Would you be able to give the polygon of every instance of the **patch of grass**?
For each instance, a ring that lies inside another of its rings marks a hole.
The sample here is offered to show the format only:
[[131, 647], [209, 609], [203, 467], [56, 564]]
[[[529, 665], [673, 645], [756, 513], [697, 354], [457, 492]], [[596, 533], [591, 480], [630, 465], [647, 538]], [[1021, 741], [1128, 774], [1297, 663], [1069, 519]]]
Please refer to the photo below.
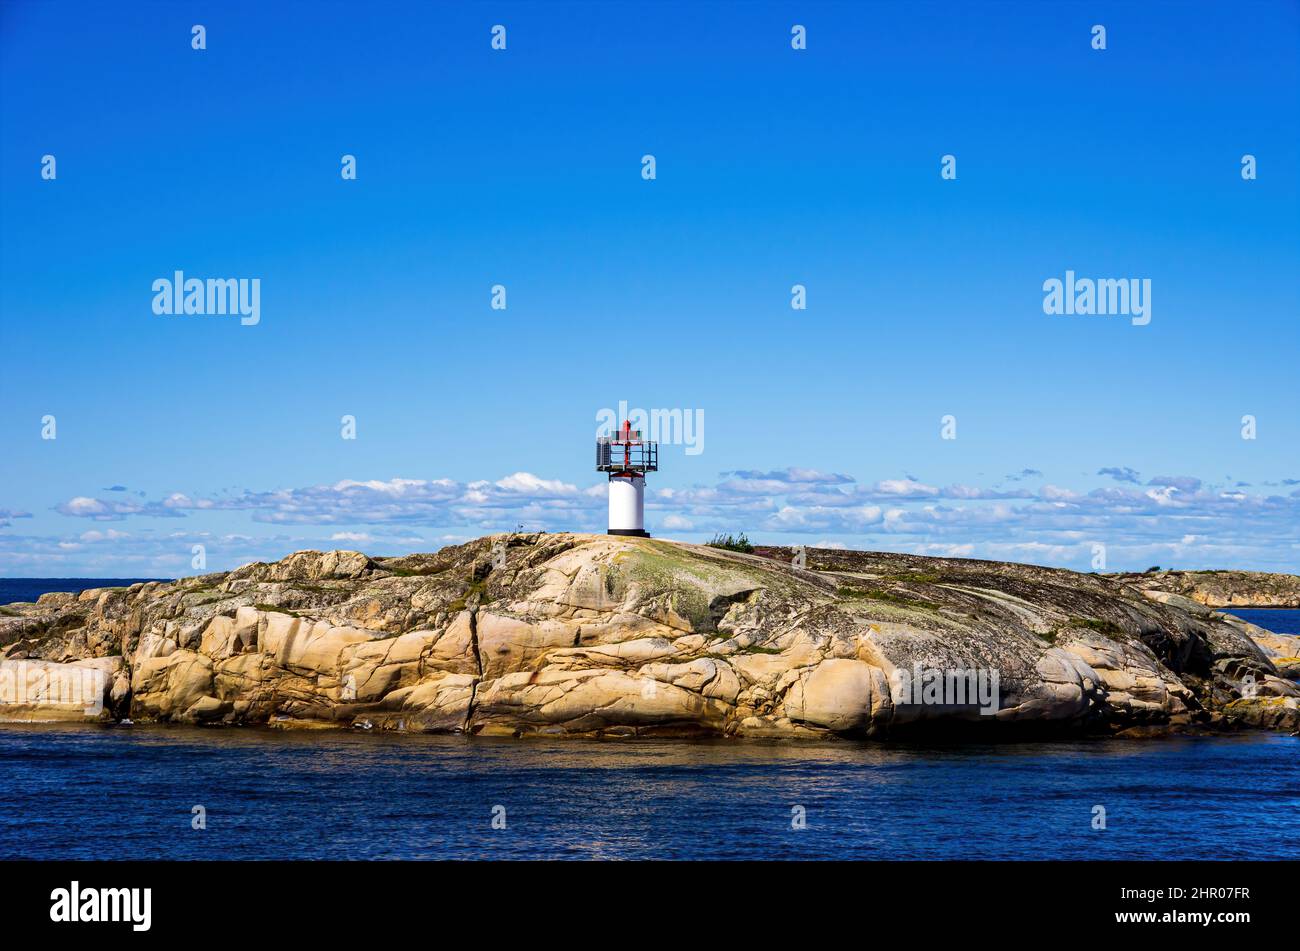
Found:
[[443, 574], [456, 565], [462, 557], [473, 553], [474, 543], [458, 546], [450, 546], [433, 555], [423, 554], [400, 556], [390, 556], [372, 559], [378, 568], [397, 577], [425, 577]]
[[14, 611], [6, 606], [0, 606], [0, 616], [16, 617], [20, 616], [18, 612]]
[[445, 566], [440, 568], [411, 569], [403, 568], [384, 568], [384, 570], [398, 577], [418, 577], [429, 576], [439, 574], [446, 570]]
[[261, 603], [257, 603], [252, 606], [257, 610], [265, 612], [279, 613], [288, 615], [297, 618], [302, 617], [299, 613], [276, 605]]
[[486, 593], [486, 578], [475, 581], [471, 581], [463, 594], [448, 605], [448, 611], [458, 612], [466, 609], [470, 598], [477, 594], [481, 605], [490, 601]]
[[754, 547], [749, 541], [745, 533], [741, 532], [738, 536], [734, 536], [729, 533], [725, 535], [718, 533], [706, 545], [711, 547], [744, 553], [750, 553], [754, 552]]
[[882, 580], [886, 581], [895, 582], [925, 584], [935, 584], [940, 582], [941, 578], [940, 574], [929, 572], [905, 572], [903, 573], [893, 574], [882, 576]]
[[1108, 620], [1076, 618], [1072, 617], [1069, 622], [1069, 626], [1089, 629], [1107, 636], [1122, 636], [1124, 632], [1118, 625]]

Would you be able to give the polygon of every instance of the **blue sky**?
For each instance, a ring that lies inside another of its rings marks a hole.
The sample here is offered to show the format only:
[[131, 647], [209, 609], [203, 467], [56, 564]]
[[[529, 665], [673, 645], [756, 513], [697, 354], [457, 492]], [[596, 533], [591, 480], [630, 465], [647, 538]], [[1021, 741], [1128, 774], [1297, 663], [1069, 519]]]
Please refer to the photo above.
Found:
[[[1097, 3], [629, 4], [91, 4], [0, 2], [0, 575], [191, 574], [191, 545], [204, 544], [212, 571], [313, 546], [399, 553], [513, 528], [604, 530], [604, 487], [591, 465], [597, 413], [620, 403], [704, 413], [702, 452], [665, 445], [646, 514], [652, 533], [691, 540], [742, 529], [758, 540], [1036, 561], [1087, 570], [1100, 543], [1110, 568], [1237, 567], [1297, 571], [1300, 533], [1299, 311], [1300, 17], [1296, 4]], [[261, 322], [153, 314], [151, 282], [179, 269], [191, 277], [261, 279]], [[1043, 314], [1044, 280], [1078, 276], [1151, 280], [1151, 320]], [[791, 25], [807, 26], [807, 50], [791, 50]], [[807, 286], [807, 310], [790, 308], [792, 284]], [[341, 179], [341, 155], [356, 155], [357, 180]], [[507, 50], [490, 49], [492, 25], [507, 27]], [[191, 49], [191, 25], [207, 27], [207, 49]], [[490, 308], [492, 285], [507, 287], [507, 309]], [[1242, 180], [1242, 155], [1256, 156], [1258, 179]], [[1091, 48], [1092, 25], [1106, 25], [1107, 49]], [[957, 179], [940, 178], [944, 154], [956, 156]], [[357, 439], [340, 438], [342, 416], [356, 417]], [[642, 155], [656, 156], [656, 180], [642, 179]], [[941, 439], [943, 416], [956, 417], [957, 439]], [[45, 154], [56, 156], [57, 179], [40, 176]], [[1244, 415], [1256, 417], [1256, 439], [1240, 438]], [[44, 416], [55, 416], [58, 438], [42, 439]]]

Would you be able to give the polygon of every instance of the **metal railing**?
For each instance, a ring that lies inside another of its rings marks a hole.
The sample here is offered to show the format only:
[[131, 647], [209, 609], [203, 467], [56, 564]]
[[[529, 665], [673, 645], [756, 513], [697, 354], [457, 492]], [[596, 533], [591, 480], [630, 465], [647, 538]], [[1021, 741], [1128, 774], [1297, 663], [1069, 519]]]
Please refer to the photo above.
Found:
[[658, 442], [639, 440], [639, 433], [635, 433], [638, 441], [622, 441], [622, 433], [617, 437], [598, 437], [596, 445], [596, 467], [598, 471], [634, 471], [638, 472], [657, 471], [658, 451]]

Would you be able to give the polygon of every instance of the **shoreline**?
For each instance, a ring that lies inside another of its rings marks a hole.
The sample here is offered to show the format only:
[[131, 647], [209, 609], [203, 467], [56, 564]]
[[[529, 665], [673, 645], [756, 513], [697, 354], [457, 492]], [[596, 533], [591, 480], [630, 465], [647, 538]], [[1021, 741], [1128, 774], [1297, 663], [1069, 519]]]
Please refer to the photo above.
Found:
[[310, 741], [315, 735], [331, 739], [355, 738], [364, 743], [380, 740], [405, 743], [430, 749], [442, 745], [466, 746], [479, 744], [495, 749], [533, 749], [542, 746], [578, 752], [606, 747], [629, 748], [659, 746], [751, 750], [774, 749], [803, 752], [860, 750], [865, 752], [898, 753], [927, 751], [958, 754], [999, 749], [1009, 750], [1091, 748], [1114, 744], [1135, 748], [1158, 748], [1177, 741], [1234, 740], [1257, 742], [1300, 741], [1300, 734], [1257, 729], [1203, 730], [1136, 735], [1089, 733], [1039, 737], [994, 735], [965, 739], [934, 733], [885, 739], [828, 735], [817, 738], [796, 738], [785, 736], [730, 736], [718, 734], [670, 735], [580, 735], [561, 733], [529, 733], [517, 737], [450, 732], [429, 733], [389, 730], [362, 730], [344, 726], [285, 729], [263, 724], [228, 725], [154, 721], [126, 725], [103, 721], [69, 720], [65, 721], [0, 721], [0, 738], [48, 734], [75, 736], [122, 734], [128, 736], [189, 738], [197, 742], [220, 737]]
[[1143, 744], [1168, 740], [1246, 737], [1300, 738], [1300, 731], [1270, 730], [1243, 726], [1229, 727], [1193, 726], [1177, 729], [1130, 729], [1117, 732], [1090, 731], [1077, 729], [1008, 731], [991, 726], [965, 731], [952, 729], [950, 724], [874, 737], [827, 733], [814, 737], [776, 734], [757, 735], [685, 730], [676, 731], [608, 732], [534, 731], [515, 734], [453, 730], [417, 730], [365, 727], [343, 721], [301, 720], [292, 723], [260, 722], [232, 723], [163, 720], [117, 721], [85, 718], [26, 720], [0, 718], [0, 730], [14, 733], [51, 731], [161, 734], [174, 731], [187, 734], [242, 735], [396, 737], [477, 740], [504, 743], [557, 741], [561, 745], [638, 744], [664, 743], [775, 746], [790, 749], [855, 746], [867, 749], [956, 748], [1048, 745], [1103, 742], [1114, 740]]

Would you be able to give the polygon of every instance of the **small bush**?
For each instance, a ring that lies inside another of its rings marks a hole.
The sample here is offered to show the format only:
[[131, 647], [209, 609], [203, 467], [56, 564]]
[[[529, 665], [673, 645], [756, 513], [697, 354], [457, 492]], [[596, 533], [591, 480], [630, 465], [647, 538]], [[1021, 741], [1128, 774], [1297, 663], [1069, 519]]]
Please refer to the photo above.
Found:
[[706, 544], [711, 547], [744, 553], [750, 553], [754, 552], [754, 547], [749, 541], [746, 535], [743, 531], [737, 536], [717, 534]]

